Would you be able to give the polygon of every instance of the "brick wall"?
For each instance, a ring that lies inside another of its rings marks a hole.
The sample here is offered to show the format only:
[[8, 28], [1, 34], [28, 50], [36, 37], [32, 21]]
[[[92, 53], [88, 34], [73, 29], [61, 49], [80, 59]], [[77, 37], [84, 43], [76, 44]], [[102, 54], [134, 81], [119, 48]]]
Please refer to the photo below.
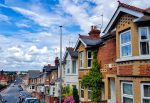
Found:
[[116, 74], [117, 72], [116, 68], [117, 69], [114, 65], [114, 67], [110, 69], [108, 68], [108, 64], [115, 64], [116, 56], [116, 40], [114, 36], [113, 38], [109, 38], [111, 39], [105, 41], [103, 46], [100, 47], [98, 53], [98, 61], [100, 65], [100, 69], [103, 69], [105, 73], [106, 72], [112, 74]]
[[133, 67], [132, 65], [128, 65], [126, 66], [119, 66], [119, 74], [117, 75], [126, 76], [131, 76], [132, 75]]
[[150, 65], [141, 65], [139, 66], [140, 70], [140, 75], [143, 76], [150, 76]]

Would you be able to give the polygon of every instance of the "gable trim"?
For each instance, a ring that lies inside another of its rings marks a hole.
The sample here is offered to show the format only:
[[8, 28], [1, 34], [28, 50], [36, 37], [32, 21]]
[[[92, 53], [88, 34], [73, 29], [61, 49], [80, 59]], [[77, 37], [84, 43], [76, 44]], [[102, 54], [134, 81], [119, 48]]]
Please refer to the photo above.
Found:
[[120, 13], [121, 12], [123, 12], [137, 17], [142, 17], [144, 14], [140, 12], [129, 9], [122, 7], [118, 7], [115, 13], [114, 14], [106, 27], [103, 32], [104, 34], [108, 33], [111, 27], [114, 23], [116, 19]]
[[75, 46], [74, 51], [76, 51], [78, 47], [80, 42], [85, 46], [86, 49], [87, 45], [83, 42], [81, 38], [79, 38]]

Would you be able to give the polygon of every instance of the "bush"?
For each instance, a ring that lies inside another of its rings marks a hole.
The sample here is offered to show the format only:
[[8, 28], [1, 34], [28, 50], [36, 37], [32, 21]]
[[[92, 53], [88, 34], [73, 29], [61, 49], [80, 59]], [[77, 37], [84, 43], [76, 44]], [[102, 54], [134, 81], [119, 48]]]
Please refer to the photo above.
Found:
[[76, 103], [72, 96], [67, 96], [69, 97], [65, 98], [63, 103]]
[[73, 94], [72, 92], [73, 96], [73, 97], [75, 101], [75, 103], [79, 103], [79, 98], [78, 91], [76, 87], [73, 87]]
[[0, 90], [1, 90], [7, 87], [7, 85], [4, 85], [0, 84]]

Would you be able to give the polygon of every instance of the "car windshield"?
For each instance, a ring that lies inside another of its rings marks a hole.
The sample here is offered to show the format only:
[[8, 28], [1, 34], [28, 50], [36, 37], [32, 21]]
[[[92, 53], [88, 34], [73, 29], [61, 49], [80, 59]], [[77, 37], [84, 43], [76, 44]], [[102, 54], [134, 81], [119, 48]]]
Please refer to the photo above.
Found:
[[27, 99], [25, 103], [39, 103], [41, 102], [37, 99], [28, 99], [28, 101]]

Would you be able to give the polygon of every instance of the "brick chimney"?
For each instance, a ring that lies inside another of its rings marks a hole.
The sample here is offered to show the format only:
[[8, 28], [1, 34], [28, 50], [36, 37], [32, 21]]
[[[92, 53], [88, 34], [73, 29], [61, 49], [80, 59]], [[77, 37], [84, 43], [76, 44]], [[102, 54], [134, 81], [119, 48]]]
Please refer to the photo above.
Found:
[[58, 66], [59, 64], [59, 58], [57, 56], [55, 59], [55, 66]]
[[100, 36], [101, 31], [96, 28], [98, 27], [95, 26], [91, 26], [91, 31], [88, 33], [90, 37], [95, 38], [99, 38]]

